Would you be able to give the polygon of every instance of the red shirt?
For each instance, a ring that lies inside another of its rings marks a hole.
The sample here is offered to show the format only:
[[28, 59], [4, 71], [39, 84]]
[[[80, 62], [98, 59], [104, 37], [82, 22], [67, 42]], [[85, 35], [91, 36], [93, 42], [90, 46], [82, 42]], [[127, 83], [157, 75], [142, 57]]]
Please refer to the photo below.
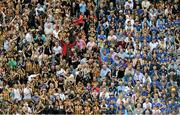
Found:
[[63, 41], [65, 40], [61, 40], [60, 42], [62, 46], [62, 56], [67, 56], [67, 53], [68, 47], [71, 48], [72, 48], [76, 45], [77, 41], [75, 41], [72, 43], [67, 43]]
[[80, 15], [78, 19], [74, 20], [74, 23], [77, 25], [85, 23], [84, 22], [83, 18], [84, 20], [84, 16], [82, 15]]

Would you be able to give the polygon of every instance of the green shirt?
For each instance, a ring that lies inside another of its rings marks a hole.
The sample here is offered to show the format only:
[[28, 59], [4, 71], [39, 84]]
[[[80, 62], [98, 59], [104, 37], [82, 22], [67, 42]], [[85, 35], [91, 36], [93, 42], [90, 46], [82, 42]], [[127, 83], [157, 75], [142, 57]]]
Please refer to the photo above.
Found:
[[18, 63], [14, 60], [10, 60], [9, 62], [8, 60], [8, 65], [12, 68], [16, 68], [17, 64]]

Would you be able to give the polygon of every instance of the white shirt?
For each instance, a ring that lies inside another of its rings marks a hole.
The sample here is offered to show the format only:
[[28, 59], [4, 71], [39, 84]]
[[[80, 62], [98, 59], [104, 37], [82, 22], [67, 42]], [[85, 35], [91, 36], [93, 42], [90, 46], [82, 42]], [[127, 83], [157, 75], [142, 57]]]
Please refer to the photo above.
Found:
[[57, 71], [56, 74], [57, 76], [64, 75], [65, 74], [65, 70], [61, 68], [61, 70]]
[[[105, 92], [105, 97], [106, 99], [109, 98], [109, 92]], [[104, 92], [100, 92], [99, 98], [100, 96], [101, 98]]]
[[4, 48], [7, 52], [9, 49], [9, 41], [7, 39], [4, 43]]
[[60, 31], [53, 30], [53, 35], [55, 38], [59, 38], [58, 34], [59, 32]]
[[24, 88], [23, 91], [24, 95], [24, 99], [31, 99], [31, 95], [32, 89], [30, 88]]
[[134, 24], [134, 19], [127, 18], [125, 22], [125, 24], [126, 26], [129, 21], [131, 22], [131, 26], [135, 25]]
[[137, 80], [142, 81], [144, 77], [144, 76], [141, 72], [137, 73], [137, 71], [134, 76], [134, 80]]
[[129, 30], [133, 31], [134, 29], [135, 28], [131, 25], [132, 26], [127, 26], [126, 24], [125, 29], [125, 30]]
[[53, 29], [51, 28], [45, 28], [44, 31], [46, 35], [51, 34], [53, 33]]
[[150, 42], [149, 46], [150, 46], [151, 51], [158, 46], [158, 42], [152, 43], [154, 42]]
[[20, 89], [13, 89], [14, 99], [15, 101], [15, 99], [20, 100], [22, 99], [22, 97], [20, 93]]
[[148, 80], [151, 84], [151, 79], [148, 75], [147, 79], [146, 77], [143, 77], [143, 84], [147, 83]]
[[109, 34], [108, 39], [109, 41], [114, 40], [116, 40], [118, 38], [114, 35], [110, 36]]
[[53, 52], [56, 54], [54, 55], [59, 54], [62, 52], [62, 48], [59, 46], [57, 47], [53, 47]]
[[32, 42], [33, 40], [32, 34], [28, 33], [27, 33], [25, 37], [25, 38], [27, 42]]
[[151, 109], [152, 105], [149, 101], [148, 103], [144, 102], [143, 104], [143, 108], [146, 109], [148, 107], [150, 107]]
[[62, 101], [64, 101], [66, 98], [64, 94], [63, 93], [59, 93], [59, 95]]

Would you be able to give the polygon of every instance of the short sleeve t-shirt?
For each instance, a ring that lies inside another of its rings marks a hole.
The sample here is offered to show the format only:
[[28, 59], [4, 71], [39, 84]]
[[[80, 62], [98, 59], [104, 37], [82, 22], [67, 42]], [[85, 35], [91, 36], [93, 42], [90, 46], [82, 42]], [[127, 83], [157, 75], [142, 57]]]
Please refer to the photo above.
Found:
[[58, 47], [54, 47], [53, 50], [55, 54], [56, 55], [61, 53], [62, 51], [62, 49], [59, 45]]

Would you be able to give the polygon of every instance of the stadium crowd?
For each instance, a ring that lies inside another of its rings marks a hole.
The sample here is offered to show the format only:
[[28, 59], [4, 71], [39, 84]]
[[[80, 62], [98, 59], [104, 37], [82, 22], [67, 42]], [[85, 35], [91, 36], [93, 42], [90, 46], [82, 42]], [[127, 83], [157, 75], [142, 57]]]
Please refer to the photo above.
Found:
[[180, 113], [180, 89], [179, 85], [180, 81], [180, 38], [179, 33], [180, 17], [179, 13], [180, 9], [179, 4], [179, 0], [0, 0], [0, 114], [123, 114], [127, 115], [156, 114], [176, 114]]

